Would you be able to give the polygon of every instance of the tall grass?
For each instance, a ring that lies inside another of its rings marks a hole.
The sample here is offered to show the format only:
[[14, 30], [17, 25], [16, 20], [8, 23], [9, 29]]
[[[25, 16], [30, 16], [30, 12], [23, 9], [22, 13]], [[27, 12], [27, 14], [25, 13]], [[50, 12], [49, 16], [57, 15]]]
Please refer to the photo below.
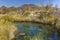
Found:
[[8, 18], [8, 16], [4, 16], [0, 18], [0, 40], [11, 40], [11, 38], [15, 37], [12, 35], [13, 33], [16, 29], [14, 26], [13, 22], [9, 20], [11, 19]]

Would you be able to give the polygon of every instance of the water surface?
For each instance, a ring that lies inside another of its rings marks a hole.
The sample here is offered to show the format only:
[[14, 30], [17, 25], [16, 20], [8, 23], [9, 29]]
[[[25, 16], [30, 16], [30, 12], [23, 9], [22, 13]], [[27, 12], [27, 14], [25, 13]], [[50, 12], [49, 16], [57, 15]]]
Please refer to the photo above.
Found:
[[53, 29], [52, 26], [40, 24], [32, 23], [16, 23], [17, 31], [16, 36], [16, 40], [57, 40], [58, 39], [57, 32], [52, 32]]

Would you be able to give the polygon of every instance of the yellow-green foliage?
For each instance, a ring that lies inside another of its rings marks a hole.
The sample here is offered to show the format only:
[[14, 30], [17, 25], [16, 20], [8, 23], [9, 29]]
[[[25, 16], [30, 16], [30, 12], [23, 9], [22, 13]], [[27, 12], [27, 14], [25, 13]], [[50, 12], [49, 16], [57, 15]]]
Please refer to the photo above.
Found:
[[46, 13], [45, 13], [41, 13], [40, 18], [42, 19], [48, 16], [47, 15]]
[[0, 19], [0, 40], [10, 40], [10, 36], [11, 28], [13, 29], [12, 25], [14, 24], [10, 21], [9, 21], [8, 17], [3, 16], [5, 17], [1, 18]]
[[40, 15], [40, 19], [44, 20], [44, 21], [49, 23], [50, 21], [51, 23], [54, 22], [55, 18], [54, 15], [50, 14], [43, 13]]
[[25, 16], [29, 16], [31, 14], [28, 12], [26, 12], [22, 15]]
[[51, 14], [47, 16], [47, 21], [50, 22], [54, 22], [55, 18], [54, 15]]
[[51, 6], [45, 5], [47, 6], [42, 6], [41, 5], [40, 10], [45, 11], [53, 12], [51, 11], [53, 11], [53, 7]]
[[56, 25], [59, 30], [60, 28], [60, 21], [58, 21]]
[[47, 11], [51, 11], [50, 12], [54, 9], [53, 8], [52, 6], [47, 6], [49, 5], [45, 6], [45, 10]]

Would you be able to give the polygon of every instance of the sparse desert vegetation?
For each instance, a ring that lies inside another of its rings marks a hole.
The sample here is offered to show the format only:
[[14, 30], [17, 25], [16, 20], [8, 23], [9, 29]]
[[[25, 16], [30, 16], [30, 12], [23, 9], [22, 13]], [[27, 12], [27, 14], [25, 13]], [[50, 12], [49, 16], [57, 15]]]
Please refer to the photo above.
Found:
[[[48, 7], [48, 6], [42, 8], [42, 7], [39, 7], [35, 5], [32, 5], [32, 4], [28, 5], [26, 4], [21, 7], [18, 8], [14, 8], [14, 7], [7, 8], [3, 6], [3, 7], [1, 7], [1, 9], [0, 9], [0, 31], [1, 33], [0, 33], [0, 40], [10, 40], [13, 39], [16, 36], [14, 34], [15, 31], [17, 31], [17, 28], [15, 27], [14, 22], [18, 21], [17, 22], [20, 22], [22, 21], [25, 22], [25, 21], [28, 21], [28, 22], [38, 22], [38, 23], [46, 24], [46, 25], [48, 24], [48, 25], [52, 25], [52, 28], [49, 29], [49, 28], [47, 28], [50, 31], [50, 30], [59, 30], [59, 24], [60, 22], [58, 21], [59, 19], [57, 18], [58, 19], [57, 21], [56, 24], [55, 24], [55, 21], [57, 16], [56, 15], [54, 15], [54, 11], [53, 10], [55, 9], [53, 7]], [[27, 40], [31, 38], [29, 36], [24, 37], [24, 39], [26, 39]], [[34, 36], [31, 40], [35, 40]], [[51, 29], [56, 27], [57, 29]], [[53, 27], [54, 25], [57, 25], [55, 27]], [[36, 40], [38, 39], [40, 40], [39, 38], [36, 38]], [[27, 6], [29, 6], [28, 8]], [[34, 6], [33, 8], [32, 6]], [[26, 7], [25, 9], [24, 7]], [[47, 9], [49, 10], [47, 11]], [[31, 5], [31, 6], [30, 6]], [[29, 9], [28, 9], [29, 8]], [[35, 9], [34, 9], [35, 8]], [[51, 9], [52, 8], [52, 9]], [[59, 9], [58, 10], [59, 10]], [[51, 10], [52, 10], [52, 11]], [[58, 14], [58, 13], [57, 13]], [[50, 33], [50, 32], [49, 32]], [[41, 40], [42, 40], [42, 39]]]
[[[43, 5], [39, 6], [32, 4], [25, 4], [19, 7], [13, 7], [15, 6], [10, 7], [6, 7], [4, 6], [0, 7], [0, 40], [55, 40], [56, 37], [56, 40], [57, 40], [57, 35], [59, 40], [60, 38], [60, 8], [54, 7], [51, 5], [47, 5], [49, 4], [45, 5], [41, 6]], [[54, 38], [53, 39], [53, 37], [54, 37]]]

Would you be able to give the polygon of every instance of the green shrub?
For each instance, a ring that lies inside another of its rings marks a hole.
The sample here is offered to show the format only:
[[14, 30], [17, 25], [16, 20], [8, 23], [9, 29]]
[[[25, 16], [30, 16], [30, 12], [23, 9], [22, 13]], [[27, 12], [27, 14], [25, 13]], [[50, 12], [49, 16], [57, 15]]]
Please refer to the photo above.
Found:
[[26, 12], [22, 15], [25, 16], [29, 16], [31, 14], [28, 12]]

